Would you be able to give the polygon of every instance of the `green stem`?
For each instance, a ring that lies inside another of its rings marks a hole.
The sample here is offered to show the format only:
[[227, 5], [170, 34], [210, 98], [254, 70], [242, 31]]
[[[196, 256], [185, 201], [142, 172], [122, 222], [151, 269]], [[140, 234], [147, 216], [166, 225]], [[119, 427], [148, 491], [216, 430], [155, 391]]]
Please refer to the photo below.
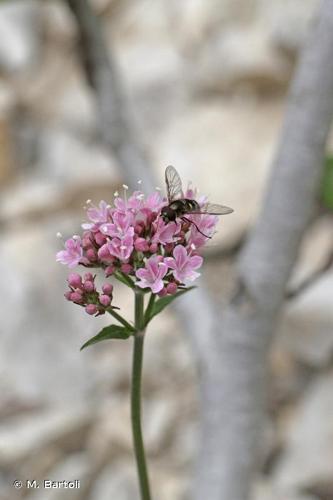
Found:
[[146, 310], [144, 314], [144, 323], [145, 327], [148, 323], [150, 318], [151, 311], [155, 302], [156, 294], [151, 293], [151, 294]]
[[134, 347], [133, 354], [132, 377], [131, 400], [131, 415], [134, 449], [140, 486], [141, 500], [151, 500], [149, 485], [148, 474], [146, 463], [144, 446], [141, 427], [141, 383], [144, 337], [144, 295], [139, 292], [135, 292], [135, 324], [136, 332], [134, 336]]

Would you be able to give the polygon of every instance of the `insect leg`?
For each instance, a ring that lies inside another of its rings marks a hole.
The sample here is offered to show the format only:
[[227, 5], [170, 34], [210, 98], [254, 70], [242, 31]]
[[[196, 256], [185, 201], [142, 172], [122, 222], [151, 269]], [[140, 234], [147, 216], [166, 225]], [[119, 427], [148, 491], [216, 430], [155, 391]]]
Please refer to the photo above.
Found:
[[209, 239], [211, 239], [213, 238], [203, 233], [198, 227], [196, 223], [187, 218], [188, 217], [183, 216], [182, 218], [181, 216], [181, 220], [182, 220], [189, 223], [194, 225], [199, 233], [203, 235], [205, 237]]

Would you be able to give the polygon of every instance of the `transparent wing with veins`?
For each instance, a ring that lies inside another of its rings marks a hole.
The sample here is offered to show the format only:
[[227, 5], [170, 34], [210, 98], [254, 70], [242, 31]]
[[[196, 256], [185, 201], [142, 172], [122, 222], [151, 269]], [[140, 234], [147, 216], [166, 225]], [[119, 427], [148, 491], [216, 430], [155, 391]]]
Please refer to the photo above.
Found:
[[177, 199], [184, 198], [182, 187], [182, 182], [180, 177], [176, 169], [172, 166], [168, 166], [165, 171], [165, 179], [167, 190], [167, 195], [169, 203]]
[[199, 209], [201, 210], [195, 210], [191, 211], [191, 214], [200, 214], [219, 215], [224, 215], [232, 213], [234, 210], [231, 208], [223, 205], [210, 203], [206, 203]]

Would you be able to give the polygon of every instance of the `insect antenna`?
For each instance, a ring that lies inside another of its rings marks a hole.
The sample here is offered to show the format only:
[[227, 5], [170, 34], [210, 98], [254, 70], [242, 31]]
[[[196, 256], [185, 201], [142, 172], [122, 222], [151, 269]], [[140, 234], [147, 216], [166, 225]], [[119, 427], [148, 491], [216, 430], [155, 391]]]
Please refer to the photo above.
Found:
[[180, 220], [182, 220], [189, 223], [194, 225], [199, 233], [205, 237], [209, 239], [212, 239], [212, 237], [205, 234], [199, 229], [196, 223], [184, 216], [180, 218], [182, 219]]

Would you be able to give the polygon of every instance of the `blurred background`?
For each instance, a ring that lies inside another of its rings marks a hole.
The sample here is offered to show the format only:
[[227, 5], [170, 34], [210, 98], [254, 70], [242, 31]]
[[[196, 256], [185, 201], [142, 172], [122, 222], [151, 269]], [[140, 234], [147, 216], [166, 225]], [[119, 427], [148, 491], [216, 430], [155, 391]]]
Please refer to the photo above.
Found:
[[[0, 6], [0, 276], [1, 299], [0, 396], [0, 498], [38, 500], [134, 500], [138, 497], [129, 418], [129, 379], [132, 342], [108, 341], [80, 353], [79, 346], [108, 322], [108, 318], [93, 318], [63, 299], [67, 270], [55, 262], [55, 254], [62, 246], [56, 235], [59, 230], [65, 238], [80, 230], [86, 199], [112, 201], [114, 191], [122, 185], [121, 167], [100, 140], [94, 94], [87, 83], [78, 53], [78, 40], [76, 23], [64, 1], [1, 1]], [[231, 293], [234, 273], [234, 251], [255, 219], [282, 121], [288, 87], [297, 58], [318, 1], [312, 0], [116, 0], [95, 0], [90, 3], [104, 24], [105, 36], [118, 68], [119, 77], [139, 139], [143, 145], [162, 189], [165, 165], [174, 164], [185, 182], [192, 180], [211, 200], [234, 208], [236, 213], [221, 220], [218, 234], [207, 250], [202, 276], [211, 295], [222, 305]], [[269, 420], [263, 441], [263, 471], [255, 489], [255, 500], [333, 500], [333, 273], [322, 273], [312, 286], [287, 303], [271, 357], [271, 389], [268, 400]], [[190, 344], [174, 312], [165, 312], [152, 323], [147, 339], [144, 372], [144, 426], [151, 472], [152, 488], [159, 500], [186, 500], [198, 442], [198, 377]], [[333, 247], [332, 213], [322, 211], [308, 230], [290, 286], [296, 287], [324, 265]], [[80, 479], [80, 490], [13, 490], [13, 479], [45, 479]], [[131, 296], [123, 286], [116, 286], [115, 303], [132, 314]], [[136, 189], [138, 178], [133, 178], [131, 188]]]

